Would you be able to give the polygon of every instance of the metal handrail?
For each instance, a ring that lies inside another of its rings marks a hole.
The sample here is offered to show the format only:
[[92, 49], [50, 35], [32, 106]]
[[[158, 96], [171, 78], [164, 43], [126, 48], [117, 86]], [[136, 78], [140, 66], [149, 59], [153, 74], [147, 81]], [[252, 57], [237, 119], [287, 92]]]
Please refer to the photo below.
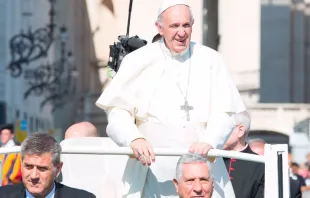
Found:
[[[104, 155], [132, 155], [133, 153], [132, 149], [128, 147], [109, 148], [99, 147], [71, 146], [62, 146], [62, 154], [81, 154]], [[208, 157], [220, 157], [233, 158], [241, 160], [252, 161], [254, 162], [265, 163], [265, 158], [262, 156], [252, 154], [248, 154], [235, 151], [228, 151], [216, 149], [211, 149], [208, 154]], [[184, 154], [188, 153], [188, 149], [183, 149], [177, 148], [179, 149], [165, 148], [153, 148], [154, 152], [156, 156], [180, 156]], [[16, 153], [20, 152], [20, 146], [16, 146], [9, 148], [0, 148], [0, 154], [11, 153]]]

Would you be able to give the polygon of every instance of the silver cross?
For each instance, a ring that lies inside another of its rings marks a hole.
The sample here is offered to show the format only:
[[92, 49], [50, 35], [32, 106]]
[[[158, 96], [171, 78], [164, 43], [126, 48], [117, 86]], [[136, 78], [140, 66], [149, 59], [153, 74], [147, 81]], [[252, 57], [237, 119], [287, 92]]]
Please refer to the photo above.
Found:
[[180, 106], [182, 111], [183, 110], [184, 110], [186, 114], [187, 120], [188, 121], [190, 121], [190, 116], [189, 111], [194, 109], [193, 106], [191, 106], [189, 105], [187, 100], [186, 99], [184, 105]]

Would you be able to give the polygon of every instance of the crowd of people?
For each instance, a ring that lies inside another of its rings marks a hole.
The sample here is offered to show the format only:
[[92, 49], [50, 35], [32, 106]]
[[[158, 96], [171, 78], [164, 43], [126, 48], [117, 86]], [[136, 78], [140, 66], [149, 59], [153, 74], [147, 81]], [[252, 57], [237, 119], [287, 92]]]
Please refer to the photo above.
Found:
[[[9, 197], [15, 198], [25, 196], [38, 198], [43, 197], [62, 196], [79, 197], [84, 198], [96, 196], [90, 192], [66, 186], [58, 182], [58, 178], [60, 174], [63, 163], [61, 161], [61, 146], [54, 138], [45, 133], [32, 133], [21, 143], [21, 162], [19, 160], [21, 173], [19, 181], [8, 183], [0, 188], [0, 198]], [[175, 168], [175, 176], [171, 179], [175, 186], [175, 191], [180, 197], [203, 196], [201, 197], [211, 198], [214, 190], [214, 178], [212, 169], [212, 165], [207, 158], [208, 157], [195, 153], [189, 153], [180, 157]], [[231, 159], [225, 159], [226, 166], [233, 184], [236, 196], [241, 197], [263, 197], [264, 189], [264, 166], [261, 164], [250, 163]], [[250, 119], [247, 112], [245, 112], [234, 117], [239, 121], [224, 148], [230, 150], [253, 153], [245, 142], [250, 123]], [[88, 122], [82, 122], [73, 125], [66, 130], [64, 139], [83, 137], [98, 137], [98, 133], [96, 127]], [[244, 166], [248, 166], [248, 173], [253, 177], [241, 177]], [[248, 191], [241, 188], [245, 183], [249, 186]], [[2, 128], [1, 133], [6, 130]], [[12, 125], [5, 125], [5, 128]]]
[[[61, 153], [62, 149], [59, 143], [51, 136], [46, 133], [36, 133], [31, 134], [25, 139], [21, 145], [21, 168], [22, 172], [21, 181], [10, 185], [8, 184], [0, 188], [0, 198], [18, 198], [22, 197], [33, 198], [70, 197], [90, 198], [95, 197], [95, 195], [87, 191], [66, 186], [56, 181], [61, 171], [63, 163], [61, 161]], [[210, 164], [205, 157], [197, 154], [186, 154], [181, 157], [176, 168], [176, 177], [173, 179], [174, 181], [177, 193], [184, 198], [190, 191], [190, 194], [198, 194], [210, 198], [213, 191], [213, 180], [211, 174], [211, 168]], [[92, 125], [85, 122], [76, 124], [67, 131], [68, 138], [79, 137], [96, 137], [97, 135], [95, 131], [88, 128], [86, 133], [80, 127], [92, 127], [94, 129]], [[75, 127], [79, 127], [75, 130], [72, 131]]]
[[[308, 198], [310, 194], [310, 166], [308, 165], [310, 161], [310, 153], [307, 154], [306, 159], [306, 163], [299, 164], [295, 162], [294, 163], [294, 158], [289, 147], [288, 156], [289, 173], [290, 177], [289, 179], [290, 181], [290, 196], [293, 197], [300, 198], [298, 197]], [[267, 143], [262, 139], [254, 139], [250, 141], [249, 142], [250, 146], [254, 152], [260, 155], [264, 155], [264, 145]]]
[[[67, 187], [59, 183], [59, 176], [61, 172], [62, 164], [60, 160], [61, 150], [60, 144], [52, 137], [45, 133], [32, 133], [21, 145], [21, 153], [13, 154], [20, 157], [20, 161], [15, 161], [11, 167], [18, 167], [19, 177], [11, 180], [7, 174], [3, 174], [3, 186], [9, 186], [6, 188], [0, 188], [0, 197], [6, 197], [16, 191], [20, 193], [28, 193], [35, 197], [40, 197], [43, 193], [47, 198], [52, 194], [60, 193], [66, 195], [74, 196], [83, 195], [83, 197], [94, 197], [93, 194]], [[200, 196], [210, 198], [214, 191], [214, 166], [207, 157], [190, 151], [189, 153], [180, 157], [174, 171], [174, 177], [170, 178], [173, 182], [175, 187], [175, 192], [179, 197]], [[225, 165], [236, 197], [244, 198], [251, 197], [255, 198], [264, 197], [264, 164], [230, 158], [224, 158]], [[260, 153], [262, 156], [264, 151], [256, 145], [263, 140], [254, 140], [248, 144], [247, 141], [248, 132], [250, 131], [251, 119], [250, 115], [247, 111], [233, 115], [235, 122], [234, 128], [223, 149], [233, 151], [248, 153], [258, 155], [250, 149], [262, 151]], [[95, 126], [88, 122], [80, 122], [69, 127], [65, 133], [65, 139], [84, 137], [98, 137], [98, 132]], [[14, 137], [14, 133], [11, 125], [3, 125], [0, 132], [6, 137], [10, 134], [9, 138], [3, 138], [8, 143], [13, 141]], [[292, 174], [293, 181], [295, 173], [296, 181], [301, 181], [302, 177], [298, 176], [300, 169], [296, 163], [291, 162]], [[299, 194], [306, 189], [306, 185], [300, 185]], [[7, 133], [8, 128], [13, 132]], [[7, 143], [2, 146], [7, 148]], [[16, 198], [22, 194], [16, 194]], [[11, 146], [17, 145], [12, 142]], [[296, 191], [296, 188], [290, 191]], [[298, 197], [297, 195], [291, 197]]]
[[[191, 195], [202, 195], [210, 198], [214, 189], [213, 178], [212, 165], [207, 159], [200, 154], [190, 153], [181, 157], [178, 162], [173, 180], [176, 190], [180, 197], [186, 197], [181, 194], [188, 193]], [[46, 134], [34, 133], [23, 142], [22, 147], [27, 147], [28, 144], [35, 149], [26, 148], [20, 153], [2, 154], [3, 164], [3, 171], [2, 186], [24, 183], [15, 187], [23, 192], [32, 193], [31, 189], [27, 189], [27, 183], [31, 178], [29, 173], [22, 178], [22, 169], [27, 169], [26, 165], [32, 165], [25, 161], [25, 152], [35, 153], [43, 159], [45, 153], [49, 153], [49, 149], [54, 150], [58, 147], [57, 156], [60, 156], [61, 149], [58, 143]], [[224, 158], [227, 171], [233, 186], [234, 192], [236, 197], [256, 197], [254, 198], [264, 197], [264, 165], [259, 163], [234, 159], [235, 158]], [[225, 150], [237, 151], [246, 153], [264, 155], [264, 141], [260, 139], [253, 140], [247, 143], [248, 132], [250, 131], [251, 119], [248, 110], [234, 115], [234, 119], [236, 124], [224, 147]], [[291, 153], [289, 153], [289, 162], [291, 173], [290, 177], [291, 181], [291, 197], [301, 197], [302, 192], [310, 190], [308, 174], [310, 176], [309, 166], [310, 154], [307, 155], [307, 163], [300, 165], [294, 162]], [[77, 137], [98, 137], [98, 132], [95, 126], [88, 122], [80, 122], [69, 127], [65, 133], [65, 139]], [[12, 124], [2, 125], [0, 129], [2, 148], [11, 147], [17, 145], [14, 140], [14, 129]], [[55, 189], [64, 188], [56, 179], [60, 172], [61, 168], [61, 162], [57, 162], [55, 167], [60, 166], [53, 177], [55, 180]], [[11, 187], [6, 190], [0, 190], [0, 198], [17, 189]], [[45, 177], [38, 174], [33, 174], [38, 177], [32, 178], [31, 182], [40, 180], [50, 179], [51, 176]], [[54, 147], [48, 147], [50, 144], [44, 144], [50, 140]], [[41, 192], [49, 191], [47, 188]], [[196, 178], [193, 181], [191, 176]], [[67, 194], [66, 189], [63, 194]], [[51, 187], [47, 184], [46, 188]], [[37, 142], [41, 140], [41, 144]], [[88, 196], [86, 192], [85, 196]]]
[[295, 162], [294, 162], [293, 158], [292, 153], [289, 152], [288, 159], [289, 159], [290, 175], [292, 179], [296, 181], [299, 185], [301, 189], [302, 192], [309, 192], [310, 194], [310, 166], [308, 165], [310, 161], [310, 153], [308, 153], [306, 157], [307, 161], [306, 163], [299, 164]]

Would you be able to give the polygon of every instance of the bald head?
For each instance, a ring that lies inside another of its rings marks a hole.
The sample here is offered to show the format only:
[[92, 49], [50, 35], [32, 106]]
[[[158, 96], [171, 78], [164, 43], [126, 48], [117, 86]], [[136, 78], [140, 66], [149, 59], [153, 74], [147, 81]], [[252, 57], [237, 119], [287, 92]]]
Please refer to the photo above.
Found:
[[89, 122], [81, 122], [73, 125], [68, 128], [65, 134], [65, 139], [66, 139], [74, 137], [98, 137], [98, 133], [96, 127], [94, 125]]
[[249, 140], [249, 145], [252, 150], [256, 153], [260, 155], [264, 155], [264, 151], [265, 141], [261, 139], [254, 139], [250, 141]]

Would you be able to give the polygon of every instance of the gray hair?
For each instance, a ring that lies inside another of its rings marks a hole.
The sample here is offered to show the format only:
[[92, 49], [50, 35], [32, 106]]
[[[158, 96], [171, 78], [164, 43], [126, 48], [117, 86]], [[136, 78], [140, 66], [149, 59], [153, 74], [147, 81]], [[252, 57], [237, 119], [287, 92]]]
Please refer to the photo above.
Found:
[[51, 153], [52, 155], [52, 160], [53, 164], [55, 167], [60, 164], [60, 157], [62, 150], [60, 144], [51, 136], [46, 133], [40, 133], [36, 132], [31, 134], [22, 142], [21, 147], [21, 156], [23, 161], [26, 154], [28, 154], [33, 155], [31, 154], [36, 154], [41, 155], [45, 153]]
[[[157, 22], [162, 28], [163, 24], [162, 19], [163, 19], [163, 15], [165, 11], [163, 12], [158, 16], [156, 22], [157, 20]], [[190, 18], [192, 24], [194, 19], [191, 7], [188, 6], [190, 13]]]
[[181, 156], [178, 161], [176, 168], [176, 177], [177, 181], [181, 181], [180, 180], [182, 176], [182, 168], [183, 164], [196, 163], [205, 163], [207, 166], [209, 171], [210, 179], [214, 180], [213, 179], [212, 172], [212, 168], [210, 163], [207, 159], [207, 158], [199, 154], [193, 153], [189, 153]]
[[241, 124], [245, 126], [246, 130], [246, 133], [247, 135], [250, 130], [251, 124], [251, 117], [249, 112], [248, 111], [244, 111], [239, 113], [234, 114], [234, 118], [236, 125], [236, 126]]

